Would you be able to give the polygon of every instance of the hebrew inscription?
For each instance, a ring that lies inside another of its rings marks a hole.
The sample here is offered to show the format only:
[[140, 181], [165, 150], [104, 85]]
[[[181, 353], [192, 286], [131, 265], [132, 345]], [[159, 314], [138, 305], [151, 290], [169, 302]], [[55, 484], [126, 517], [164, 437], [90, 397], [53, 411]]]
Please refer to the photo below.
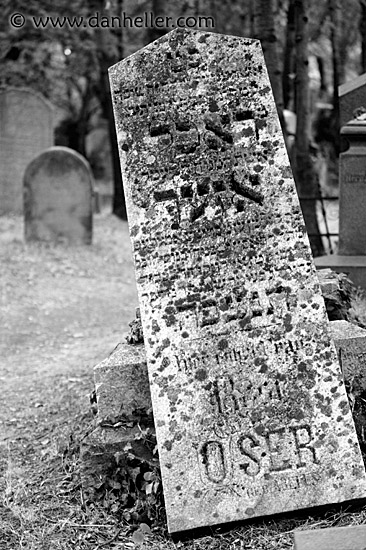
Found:
[[366, 496], [366, 484], [364, 468], [334, 347], [329, 338], [326, 316], [259, 42], [235, 37], [177, 29], [110, 69], [111, 84], [149, 371], [169, 528], [171, 532]]

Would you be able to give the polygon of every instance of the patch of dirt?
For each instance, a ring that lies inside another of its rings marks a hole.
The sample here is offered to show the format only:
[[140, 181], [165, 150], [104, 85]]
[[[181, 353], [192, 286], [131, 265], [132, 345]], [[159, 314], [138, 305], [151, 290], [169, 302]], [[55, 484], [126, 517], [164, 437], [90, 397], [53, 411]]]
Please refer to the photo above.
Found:
[[[45, 533], [47, 524], [53, 525], [70, 512], [69, 506], [63, 507], [65, 492], [71, 481], [65, 482], [64, 459], [73, 447], [76, 453], [71, 462], [76, 461], [78, 441], [84, 434], [92, 420], [89, 411], [89, 394], [93, 388], [93, 366], [105, 358], [125, 336], [138, 304], [127, 223], [107, 214], [95, 215], [93, 246], [57, 246], [41, 243], [24, 244], [22, 236], [23, 228], [21, 217], [0, 217], [0, 308], [1, 312], [0, 367], [0, 380], [2, 391], [0, 403], [0, 487], [5, 499], [0, 511], [0, 548], [32, 548], [43, 548], [37, 526], [37, 517], [49, 508], [50, 521], [42, 520]], [[53, 546], [46, 535], [45, 548], [75, 548], [70, 541], [61, 546]], [[58, 479], [53, 469], [57, 463]], [[32, 528], [37, 534], [32, 542]], [[67, 468], [71, 468], [69, 456]], [[49, 492], [46, 498], [44, 488]], [[51, 503], [56, 499], [56, 507]]]

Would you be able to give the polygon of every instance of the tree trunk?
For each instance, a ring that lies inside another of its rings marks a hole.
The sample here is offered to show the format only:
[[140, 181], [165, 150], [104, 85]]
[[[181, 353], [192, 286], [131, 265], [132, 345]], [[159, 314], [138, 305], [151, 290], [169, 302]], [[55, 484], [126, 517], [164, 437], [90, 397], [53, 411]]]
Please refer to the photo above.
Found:
[[[166, 4], [165, 0], [152, 0], [152, 11], [155, 18], [161, 16], [167, 16], [166, 8]], [[153, 27], [149, 27], [148, 32], [148, 38], [149, 42], [156, 40], [168, 32], [171, 29], [154, 26]]]
[[339, 156], [340, 148], [340, 115], [338, 90], [340, 78], [340, 72], [342, 64], [339, 48], [340, 40], [339, 36], [340, 24], [341, 8], [339, 0], [330, 0], [329, 6], [330, 10], [331, 26], [332, 63], [333, 67], [333, 104], [332, 131], [334, 142], [336, 156]]
[[[116, 59], [116, 54], [113, 54], [113, 50], [109, 42], [108, 31], [102, 28], [97, 30], [97, 36], [100, 46], [99, 50], [100, 54], [100, 72], [99, 95], [104, 116], [108, 122], [108, 126], [110, 141], [114, 180], [114, 187], [112, 211], [114, 215], [122, 219], [127, 219], [127, 215], [122, 180], [117, 139], [115, 129], [114, 117], [111, 97], [108, 73], [108, 68], [121, 59]], [[122, 56], [122, 37], [119, 37], [118, 44], [118, 56]], [[101, 1], [100, 13], [104, 15], [103, 1]]]
[[325, 70], [324, 69], [324, 61], [323, 57], [319, 56], [317, 56], [317, 62], [320, 78], [320, 98], [327, 97], [328, 93], [328, 89]]
[[294, 0], [290, 0], [288, 8], [287, 17], [286, 39], [284, 57], [284, 67], [282, 80], [283, 84], [284, 108], [294, 111], [295, 107], [294, 81], [295, 67], [295, 15]]
[[366, 0], [360, 0], [361, 10], [360, 24], [359, 25], [361, 40], [361, 69], [362, 73], [366, 72]]
[[78, 122], [78, 127], [77, 142], [78, 143], [77, 150], [82, 156], [86, 157], [86, 139], [88, 126], [88, 122], [86, 118], [82, 117], [83, 118], [80, 118]]
[[113, 110], [110, 93], [108, 74], [105, 75], [105, 88], [108, 96], [105, 100], [104, 107], [104, 115], [108, 122], [108, 126], [111, 149], [111, 153], [114, 178], [114, 187], [112, 209], [112, 213], [118, 217], [125, 220], [127, 219], [127, 214], [122, 180], [121, 169], [115, 126]]
[[256, 36], [260, 39], [262, 46], [267, 68], [269, 75], [274, 96], [282, 129], [285, 134], [286, 131], [283, 114], [284, 103], [283, 99], [282, 80], [282, 70], [277, 50], [278, 38], [276, 34], [275, 25], [273, 4], [273, 0], [258, 0], [256, 5], [258, 11], [255, 18], [256, 26]]
[[77, 125], [77, 136], [78, 146], [77, 151], [85, 157], [86, 157], [86, 139], [88, 131], [89, 121], [89, 114], [90, 104], [93, 94], [93, 92], [90, 80], [87, 80], [86, 87], [82, 95], [81, 99], [82, 105], [79, 113], [79, 117]]
[[258, 22], [257, 24], [258, 17], [258, 14], [256, 8], [256, 4], [257, 0], [249, 0], [249, 4], [250, 20], [251, 33], [250, 36], [254, 39], [257, 35]]
[[319, 231], [316, 213], [316, 198], [319, 194], [317, 176], [311, 156], [309, 147], [310, 143], [309, 81], [308, 72], [308, 40], [309, 36], [308, 25], [308, 0], [294, 0], [295, 14], [296, 38], [296, 110], [297, 118], [296, 137], [292, 157], [294, 174], [303, 214], [314, 257], [324, 254], [324, 249]]

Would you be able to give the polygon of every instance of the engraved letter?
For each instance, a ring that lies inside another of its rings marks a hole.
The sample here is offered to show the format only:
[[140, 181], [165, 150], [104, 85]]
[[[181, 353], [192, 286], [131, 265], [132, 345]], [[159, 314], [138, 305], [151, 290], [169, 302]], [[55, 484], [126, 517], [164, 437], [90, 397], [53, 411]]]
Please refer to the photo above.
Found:
[[258, 458], [252, 453], [250, 449], [254, 447], [260, 447], [259, 443], [250, 435], [244, 435], [239, 438], [238, 442], [238, 446], [241, 454], [250, 459], [250, 462], [245, 462], [239, 465], [240, 469], [244, 471], [248, 475], [254, 477], [259, 473], [260, 469], [260, 462]]
[[223, 481], [226, 475], [224, 455], [223, 447], [221, 443], [217, 441], [208, 441], [202, 446], [201, 452], [203, 459], [203, 463], [205, 466], [207, 476], [211, 482], [219, 483]]
[[314, 463], [318, 463], [314, 447], [310, 445], [311, 439], [311, 431], [310, 426], [306, 425], [296, 427], [291, 429], [293, 433], [298, 456], [299, 458], [299, 463], [297, 464], [297, 468], [306, 466], [309, 462]]
[[285, 458], [286, 449], [288, 454], [288, 435], [286, 436], [286, 428], [279, 428], [281, 429], [274, 430], [270, 432], [266, 435], [267, 443], [270, 454], [272, 467], [271, 468], [272, 471], [282, 471], [291, 468], [290, 457]]

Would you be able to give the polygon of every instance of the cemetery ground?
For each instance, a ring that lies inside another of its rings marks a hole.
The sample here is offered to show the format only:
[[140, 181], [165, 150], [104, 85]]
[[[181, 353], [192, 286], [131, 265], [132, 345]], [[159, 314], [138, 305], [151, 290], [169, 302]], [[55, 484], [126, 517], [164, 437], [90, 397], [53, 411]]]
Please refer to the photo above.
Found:
[[[154, 472], [157, 485], [145, 502], [137, 486], [141, 481], [141, 468], [132, 461], [130, 469], [129, 498], [118, 498], [123, 487], [115, 481], [102, 490], [96, 503], [86, 503], [81, 487], [80, 441], [93, 427], [93, 415], [90, 408], [89, 395], [93, 388], [93, 366], [105, 358], [124, 337], [130, 321], [134, 319], [137, 300], [127, 224], [108, 214], [95, 215], [94, 242], [91, 247], [73, 247], [23, 243], [21, 217], [0, 217], [1, 308], [3, 312], [0, 375], [2, 394], [0, 405], [0, 549], [55, 550], [139, 549], [165, 550], [182, 549], [280, 550], [293, 548], [292, 530], [361, 524], [366, 522], [366, 509], [359, 505], [346, 505], [290, 514], [283, 518], [260, 519], [239, 527], [209, 530], [195, 540], [190, 536], [180, 541], [172, 539], [167, 533], [161, 502], [158, 472]], [[359, 294], [353, 308], [359, 319], [366, 326], [366, 300]], [[135, 502], [140, 493], [141, 505]]]

